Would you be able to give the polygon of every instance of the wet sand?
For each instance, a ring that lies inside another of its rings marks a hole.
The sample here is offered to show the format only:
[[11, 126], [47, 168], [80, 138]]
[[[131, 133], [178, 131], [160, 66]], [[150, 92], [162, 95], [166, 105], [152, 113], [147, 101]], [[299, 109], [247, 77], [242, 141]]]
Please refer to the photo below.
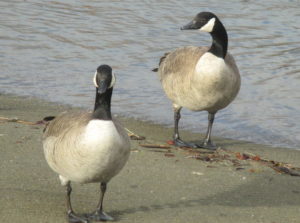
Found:
[[[279, 173], [268, 166], [254, 160], [244, 160], [234, 159], [238, 153], [254, 154], [261, 158], [287, 163], [293, 166], [300, 167], [300, 151], [284, 148], [271, 148], [267, 146], [214, 137], [215, 142], [221, 147], [216, 158], [208, 154], [206, 159], [202, 160], [193, 158], [199, 154], [192, 151], [173, 147], [167, 148], [145, 148], [138, 144], [145, 144], [166, 145], [166, 141], [170, 139], [172, 134], [172, 129], [155, 124], [126, 118], [119, 117], [125, 127], [139, 135], [145, 136], [146, 140], [132, 140], [132, 151], [129, 161], [123, 171], [109, 183], [104, 203], [104, 208], [106, 212], [116, 218], [117, 222], [139, 223], [162, 222], [180, 223], [184, 222], [219, 223], [248, 222], [259, 223], [295, 223], [300, 222], [300, 177]], [[57, 176], [47, 165], [44, 159], [41, 141], [43, 125], [30, 125], [0, 120], [0, 218], [1, 222], [31, 223], [40, 222], [58, 223], [67, 222], [65, 216], [65, 190], [60, 184]], [[55, 115], [62, 111], [75, 109], [70, 107], [50, 103], [35, 99], [0, 94], [0, 116], [35, 122], [46, 116]], [[80, 185], [73, 184], [72, 200], [75, 211], [81, 213], [93, 211], [97, 204], [99, 195], [99, 184]], [[196, 134], [186, 131], [182, 131], [182, 138], [193, 141], [203, 138], [203, 135]], [[206, 156], [205, 150], [202, 155]]]

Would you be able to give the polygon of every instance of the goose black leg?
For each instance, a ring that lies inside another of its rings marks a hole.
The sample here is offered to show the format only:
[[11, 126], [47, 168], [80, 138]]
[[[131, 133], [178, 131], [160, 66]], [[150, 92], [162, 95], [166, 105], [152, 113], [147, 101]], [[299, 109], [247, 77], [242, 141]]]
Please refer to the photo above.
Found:
[[209, 150], [214, 150], [218, 147], [211, 141], [211, 135], [213, 123], [214, 121], [215, 113], [209, 113], [208, 116], [208, 126], [206, 136], [203, 142], [200, 146], [202, 148], [211, 149]]
[[179, 147], [185, 147], [194, 148], [198, 148], [199, 146], [197, 144], [185, 142], [180, 138], [178, 128], [178, 124], [181, 117], [180, 113], [181, 109], [181, 107], [177, 108], [174, 105], [174, 131], [173, 140], [175, 145]]
[[69, 181], [66, 186], [67, 186], [67, 194], [66, 198], [67, 208], [67, 214], [69, 223], [88, 223], [90, 222], [86, 219], [82, 217], [75, 214], [72, 208], [71, 204], [71, 200], [70, 196], [72, 191], [72, 188]]
[[101, 190], [99, 203], [98, 203], [96, 211], [92, 214], [88, 216], [89, 219], [95, 221], [113, 221], [114, 219], [110, 216], [103, 212], [103, 201], [104, 195], [106, 191], [107, 183], [101, 183], [100, 186], [100, 190]]

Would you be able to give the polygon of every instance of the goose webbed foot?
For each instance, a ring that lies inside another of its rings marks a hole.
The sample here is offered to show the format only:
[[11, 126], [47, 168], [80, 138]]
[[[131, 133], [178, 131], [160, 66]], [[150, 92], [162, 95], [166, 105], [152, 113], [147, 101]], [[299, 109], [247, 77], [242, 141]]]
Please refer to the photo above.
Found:
[[79, 216], [74, 213], [74, 212], [70, 212], [67, 214], [68, 220], [68, 222], [71, 223], [89, 223], [89, 220], [84, 216]]
[[195, 143], [190, 142], [186, 142], [180, 139], [181, 138], [178, 138], [174, 139], [174, 145], [178, 147], [182, 147], [193, 148], [200, 148], [198, 147], [200, 146]]
[[114, 218], [113, 218], [104, 212], [102, 211], [95, 211], [94, 213], [87, 215], [87, 218], [92, 221], [114, 221]]
[[203, 143], [202, 142], [199, 146], [198, 144], [199, 148], [202, 148], [210, 150], [216, 150], [217, 148], [217, 147], [214, 143], [210, 141], [204, 140]]
[[87, 219], [88, 219], [93, 222], [96, 221], [96, 222], [103, 221], [114, 221], [114, 218], [113, 218], [107, 214], [103, 211], [103, 202], [105, 191], [106, 193], [107, 183], [105, 182], [101, 182], [100, 187], [101, 192], [100, 195], [100, 199], [97, 207], [95, 212], [90, 214], [88, 214], [86, 215]]

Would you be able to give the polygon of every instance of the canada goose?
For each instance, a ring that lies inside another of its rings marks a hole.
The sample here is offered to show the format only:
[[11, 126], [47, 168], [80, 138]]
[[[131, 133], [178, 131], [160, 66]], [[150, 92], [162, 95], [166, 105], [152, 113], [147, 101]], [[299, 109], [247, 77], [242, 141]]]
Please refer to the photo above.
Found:
[[[114, 219], [103, 212], [103, 200], [107, 184], [111, 178], [118, 174], [124, 166], [128, 159], [130, 151], [130, 142], [127, 133], [117, 121], [112, 119], [111, 110], [111, 98], [115, 81], [115, 77], [110, 66], [106, 65], [102, 65], [98, 67], [93, 80], [96, 87], [96, 96], [94, 110], [93, 112], [86, 112], [64, 113], [56, 117], [47, 118], [51, 120], [44, 130], [43, 139], [43, 145], [45, 157], [49, 165], [59, 176], [62, 185], [67, 187], [67, 214], [70, 222], [89, 222], [89, 220], [103, 221], [109, 221]], [[94, 213], [80, 216], [75, 214], [72, 208], [70, 199], [71, 191], [71, 181], [82, 183], [100, 182], [100, 187], [101, 193], [99, 203]]]
[[[152, 71], [158, 71], [162, 86], [166, 94], [173, 104], [174, 114], [174, 133], [173, 137], [175, 145], [195, 148], [200, 147], [210, 149], [217, 149], [211, 139], [211, 131], [215, 115], [217, 111], [224, 108], [233, 101], [240, 89], [240, 75], [234, 59], [227, 50], [228, 38], [225, 28], [217, 16], [210, 12], [201, 12], [189, 23], [180, 29], [185, 30], [195, 29], [210, 33], [213, 41], [211, 47], [199, 47], [191, 46], [180, 48], [166, 54], [160, 59], [159, 68]], [[185, 142], [180, 138], [178, 130], [178, 124], [182, 107], [188, 108], [193, 111], [208, 111], [208, 118], [209, 124], [204, 142], [200, 145]]]

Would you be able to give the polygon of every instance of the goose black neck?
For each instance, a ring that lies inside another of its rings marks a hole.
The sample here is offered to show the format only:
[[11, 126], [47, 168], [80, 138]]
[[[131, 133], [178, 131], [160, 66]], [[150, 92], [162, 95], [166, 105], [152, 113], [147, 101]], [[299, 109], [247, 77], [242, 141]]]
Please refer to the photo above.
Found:
[[210, 52], [216, 56], [224, 59], [227, 53], [228, 42], [228, 38], [226, 30], [222, 23], [218, 20], [216, 20], [216, 22], [214, 30], [210, 33], [212, 37], [213, 41], [209, 51]]
[[96, 96], [94, 110], [93, 115], [93, 119], [106, 120], [112, 120], [111, 111], [111, 99], [113, 88], [109, 88], [105, 93], [101, 94], [98, 93], [97, 88], [96, 91]]

